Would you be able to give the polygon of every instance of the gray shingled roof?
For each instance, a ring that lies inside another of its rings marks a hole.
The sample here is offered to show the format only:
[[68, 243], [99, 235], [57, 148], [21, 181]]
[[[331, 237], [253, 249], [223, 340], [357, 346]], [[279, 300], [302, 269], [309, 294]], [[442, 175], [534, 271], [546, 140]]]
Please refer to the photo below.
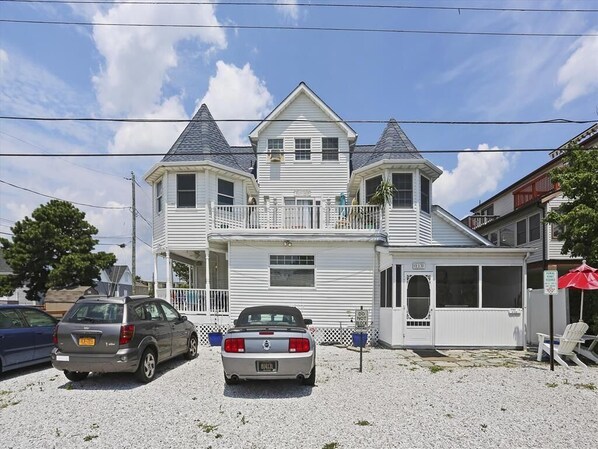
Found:
[[242, 151], [252, 153], [251, 147], [239, 147], [231, 148], [211, 114], [207, 106], [203, 104], [168, 152], [163, 158], [163, 162], [186, 162], [211, 161], [229, 167], [251, 173], [251, 168], [255, 162], [255, 156], [251, 154], [234, 154]]
[[424, 159], [419, 152], [403, 131], [396, 120], [391, 118], [376, 145], [356, 145], [352, 157], [352, 166], [353, 170], [358, 169], [364, 166], [386, 159], [392, 160], [395, 159], [413, 159], [417, 158]]

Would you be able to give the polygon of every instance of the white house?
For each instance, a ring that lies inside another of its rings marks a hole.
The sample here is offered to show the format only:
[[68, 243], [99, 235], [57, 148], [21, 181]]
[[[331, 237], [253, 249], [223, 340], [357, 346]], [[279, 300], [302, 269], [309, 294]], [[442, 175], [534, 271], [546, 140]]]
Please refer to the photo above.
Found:
[[[249, 135], [250, 146], [230, 147], [204, 104], [163, 159], [148, 171], [144, 178], [153, 187], [153, 244], [155, 280], [159, 278], [158, 257], [166, 257], [166, 288], [155, 291], [197, 322], [229, 324], [245, 306], [261, 304], [293, 304], [314, 321], [314, 334], [319, 341], [347, 341], [353, 329], [354, 311], [362, 307], [370, 311], [370, 338], [391, 347], [431, 346], [498, 347], [523, 347], [526, 280], [524, 267], [527, 249], [497, 247], [433, 203], [433, 184], [442, 171], [420, 154], [394, 119], [390, 120], [376, 145], [357, 145], [357, 134], [304, 83], [300, 83]], [[192, 289], [173, 288], [171, 264], [175, 260], [189, 265]], [[367, 204], [383, 179], [395, 185], [392, 204], [384, 207]]]

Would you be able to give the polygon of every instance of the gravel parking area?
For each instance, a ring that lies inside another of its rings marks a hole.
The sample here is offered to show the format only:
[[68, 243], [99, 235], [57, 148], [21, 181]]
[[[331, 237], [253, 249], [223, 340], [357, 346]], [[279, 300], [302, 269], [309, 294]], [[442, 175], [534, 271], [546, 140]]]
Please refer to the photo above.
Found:
[[71, 383], [61, 373], [47, 366], [5, 374], [0, 380], [0, 439], [2, 447], [19, 448], [298, 448], [487, 447], [594, 448], [598, 439], [598, 367], [566, 369], [558, 366], [550, 373], [547, 364], [534, 364], [512, 367], [421, 367], [402, 356], [400, 351], [373, 349], [364, 355], [363, 373], [359, 373], [359, 353], [335, 347], [318, 347], [316, 387], [312, 388], [286, 381], [245, 383], [225, 387], [218, 348], [201, 347], [198, 358], [191, 361], [175, 360], [159, 366], [157, 379], [146, 385], [138, 384], [132, 377], [120, 374], [92, 375], [86, 381]]

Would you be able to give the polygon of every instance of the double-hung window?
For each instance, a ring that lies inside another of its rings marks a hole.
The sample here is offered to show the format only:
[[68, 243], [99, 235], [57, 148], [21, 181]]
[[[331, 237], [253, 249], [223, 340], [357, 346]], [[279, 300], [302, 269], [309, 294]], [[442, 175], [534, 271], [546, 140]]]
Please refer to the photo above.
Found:
[[531, 242], [540, 239], [540, 215], [539, 213], [534, 215], [529, 218], [529, 241]]
[[339, 149], [338, 138], [322, 138], [322, 160], [324, 161], [339, 160]]
[[516, 241], [518, 246], [526, 243], [527, 229], [527, 222], [524, 218], [524, 220], [518, 221], [516, 225]]
[[179, 208], [196, 207], [196, 193], [195, 174], [177, 174], [177, 207]]
[[234, 205], [234, 183], [223, 179], [218, 179], [218, 205]]
[[295, 160], [311, 160], [311, 139], [307, 138], [295, 138]]
[[315, 287], [315, 265], [314, 256], [304, 255], [270, 255], [270, 286], [275, 287]]
[[430, 182], [428, 178], [422, 176], [420, 177], [421, 189], [420, 196], [421, 210], [428, 213], [430, 212]]
[[392, 181], [395, 188], [393, 196], [393, 208], [412, 208], [413, 204], [413, 182], [411, 173], [394, 173], [392, 176]]
[[268, 139], [268, 153], [270, 160], [277, 161], [281, 161], [283, 157], [283, 152], [284, 142], [282, 138], [277, 138], [273, 139]]
[[159, 213], [162, 211], [162, 204], [163, 186], [162, 181], [159, 181], [156, 185], [156, 212]]

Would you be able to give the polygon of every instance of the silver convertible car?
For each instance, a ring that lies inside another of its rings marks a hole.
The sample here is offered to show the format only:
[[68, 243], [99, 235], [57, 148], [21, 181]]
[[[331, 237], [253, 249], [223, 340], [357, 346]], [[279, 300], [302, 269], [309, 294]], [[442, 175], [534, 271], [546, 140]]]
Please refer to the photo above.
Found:
[[243, 380], [297, 379], [303, 384], [311, 386], [315, 385], [316, 369], [316, 344], [306, 326], [313, 322], [304, 318], [298, 308], [286, 306], [260, 306], [243, 309], [233, 326], [223, 337], [221, 349], [225, 381], [229, 386]]

